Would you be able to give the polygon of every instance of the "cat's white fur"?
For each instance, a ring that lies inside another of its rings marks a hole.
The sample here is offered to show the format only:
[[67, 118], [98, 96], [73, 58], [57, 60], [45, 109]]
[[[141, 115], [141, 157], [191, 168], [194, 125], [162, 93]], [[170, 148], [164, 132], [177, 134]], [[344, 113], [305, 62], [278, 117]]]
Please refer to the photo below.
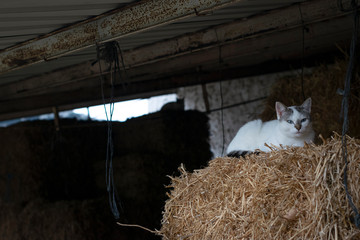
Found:
[[271, 121], [263, 122], [260, 120], [255, 120], [247, 123], [241, 127], [234, 138], [229, 145], [227, 149], [228, 154], [234, 151], [254, 151], [258, 149], [262, 151], [271, 151], [265, 144], [279, 146], [297, 146], [301, 147], [304, 146], [304, 141], [308, 143], [313, 142], [315, 134], [313, 130], [310, 117], [311, 105], [311, 99], [309, 98], [300, 106], [295, 106], [287, 107], [283, 104], [279, 102], [276, 102], [277, 119]]

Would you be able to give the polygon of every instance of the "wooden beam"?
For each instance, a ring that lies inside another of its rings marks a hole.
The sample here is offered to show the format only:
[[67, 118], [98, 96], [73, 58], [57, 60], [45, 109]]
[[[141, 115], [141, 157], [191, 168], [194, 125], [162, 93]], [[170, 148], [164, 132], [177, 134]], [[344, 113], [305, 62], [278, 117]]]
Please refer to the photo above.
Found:
[[[334, 19], [349, 16], [351, 12], [344, 13], [338, 9], [337, 0], [315, 0], [304, 2], [277, 10], [274, 10], [261, 15], [244, 20], [240, 20], [214, 27], [191, 34], [188, 34], [142, 47], [124, 52], [125, 63], [130, 72], [138, 66], [147, 65], [151, 66], [152, 63], [160, 62], [173, 59], [187, 55], [205, 51], [227, 45], [238, 41], [241, 47], [243, 41], [254, 38], [259, 38], [264, 35], [303, 27], [303, 25], [309, 25]], [[99, 69], [97, 64], [94, 65], [89, 61], [78, 65], [27, 79], [22, 80], [15, 83], [4, 86], [0, 89], [0, 100], [15, 97], [19, 94], [36, 94], [40, 91], [93, 77], [99, 75]], [[142, 72], [136, 71], [140, 74], [149, 75], [149, 72]], [[172, 69], [167, 63], [167, 69], [176, 70], [174, 65]], [[342, 26], [336, 26], [341, 30]], [[194, 62], [193, 67], [197, 67]], [[155, 67], [154, 70], [159, 71]]]
[[[150, 45], [127, 51], [124, 56], [124, 60], [129, 67], [137, 66], [151, 62], [161, 61], [166, 58], [175, 58], [182, 55], [206, 49], [236, 41], [242, 41], [249, 38], [253, 38], [274, 32], [285, 31], [315, 23], [341, 17], [347, 15], [352, 15], [352, 12], [344, 12], [339, 9], [337, 0], [312, 0], [303, 2], [279, 9], [272, 10], [265, 13], [248, 18], [234, 21], [229, 23], [223, 24], [203, 30], [191, 34], [187, 34], [169, 40], [161, 41]], [[351, 0], [344, 0], [343, 2], [347, 7]]]
[[[195, 71], [190, 73], [153, 79], [153, 81], [141, 81], [130, 85], [125, 89], [121, 86], [116, 86], [114, 93], [115, 95], [114, 101], [122, 101], [137, 98], [148, 97], [173, 92], [179, 87], [189, 86], [209, 83], [256, 75], [267, 74], [296, 69], [300, 67], [300, 63], [299, 59], [293, 60], [288, 60], [284, 59], [266, 62], [256, 65], [226, 69], [226, 71], [221, 70], [217, 70], [206, 72], [199, 72]], [[96, 88], [91, 88], [73, 90], [71, 91], [40, 95], [33, 97], [5, 101], [0, 104], [0, 121], [21, 117], [37, 115], [52, 112], [52, 103], [59, 103], [59, 111], [67, 110], [94, 105], [102, 104], [100, 87]], [[305, 59], [309, 67], [318, 62], [331, 61], [337, 53], [332, 52], [315, 57], [311, 56]], [[105, 102], [109, 102], [110, 91], [110, 87], [107, 83], [104, 87]], [[99, 79], [97, 78], [87, 80], [96, 82]], [[73, 100], [74, 96], [78, 96], [75, 104]]]
[[[291, 28], [286, 31], [281, 29], [277, 33], [276, 31], [257, 33], [252, 39], [250, 36], [240, 41], [239, 40], [227, 41], [219, 45], [215, 44], [202, 49], [187, 53], [180, 54], [175, 57], [161, 58], [163, 60], [151, 61], [147, 64], [140, 64], [127, 69], [127, 77], [125, 80], [131, 83], [165, 77], [175, 74], [192, 72], [196, 70], [209, 71], [218, 68], [219, 50], [221, 53], [222, 65], [227, 65], [227, 68], [246, 66], [276, 59], [283, 59], [300, 58], [302, 47], [302, 25], [297, 28]], [[99, 87], [99, 80], [91, 81], [88, 79], [98, 79], [99, 73], [98, 64], [93, 65], [89, 62], [79, 65], [28, 79], [14, 83], [0, 86], [0, 101], [11, 99], [21, 98], [50, 93], [69, 91], [93, 87]], [[352, 19], [351, 16], [341, 16], [330, 21], [316, 22], [308, 25], [309, 32], [305, 36], [305, 46], [308, 52], [315, 52], [324, 47], [331, 48], [335, 48], [335, 44], [344, 40], [350, 39], [352, 28], [351, 23]]]
[[[301, 63], [302, 45], [301, 34], [302, 28], [276, 33], [266, 34], [260, 38], [251, 39], [241, 42], [236, 42], [222, 46], [222, 63], [218, 63], [218, 48], [209, 49], [205, 51], [197, 52], [193, 55], [185, 55], [169, 61], [158, 62], [130, 69], [128, 73], [132, 77], [132, 81], [124, 88], [121, 83], [116, 84], [114, 91], [116, 101], [149, 96], [180, 87], [226, 80], [287, 70], [299, 67]], [[1, 101], [0, 108], [0, 119], [4, 120], [17, 116], [25, 116], [29, 114], [42, 113], [51, 110], [51, 106], [57, 105], [62, 110], [102, 103], [100, 81], [98, 75], [81, 81], [70, 82], [66, 85], [43, 90], [34, 96], [25, 92], [19, 93], [20, 97]], [[303, 61], [311, 66], [315, 61], [327, 61], [332, 60], [336, 47], [333, 41], [337, 41], [336, 36], [341, 37], [351, 34], [351, 26], [348, 33], [332, 35], [326, 32], [329, 22], [319, 23], [314, 26], [308, 26], [311, 33], [306, 38], [306, 46], [309, 51]], [[109, 76], [105, 76], [104, 94], [108, 100], [110, 88]], [[341, 19], [335, 26], [351, 25], [345, 23], [348, 19], [351, 24], [351, 17]], [[310, 40], [315, 37], [318, 41]], [[149, 75], [144, 78], [146, 71]], [[179, 70], [179, 65], [184, 68]], [[337, 32], [340, 28], [334, 28]], [[206, 65], [203, 60], [207, 59]], [[163, 67], [167, 65], [169, 69]], [[324, 45], [328, 48], [323, 49]]]
[[0, 52], [0, 73], [4, 73], [25, 66], [54, 58], [85, 48], [89, 47], [101, 42], [117, 39], [134, 33], [165, 24], [190, 16], [194, 16], [200, 12], [207, 11], [233, 3], [241, 0], [199, 0], [195, 1], [181, 0], [145, 0], [129, 6], [96, 17], [46, 35], [9, 48]]
[[[116, 87], [115, 94], [118, 100], [130, 99], [134, 97], [142, 97], [180, 87], [241, 77], [288, 69], [295, 62], [300, 63], [302, 52], [302, 33], [303, 25], [299, 24], [294, 27], [283, 23], [282, 27], [274, 27], [268, 30], [251, 32], [242, 31], [236, 34], [237, 38], [233, 37], [211, 45], [200, 45], [190, 51], [192, 42], [188, 41], [187, 51], [179, 52], [173, 56], [158, 56], [159, 60], [155, 55], [144, 62], [139, 61], [127, 69], [129, 85], [128, 89], [122, 89], [120, 83]], [[97, 65], [93, 66], [88, 62], [74, 67], [17, 82], [12, 84], [0, 86], [0, 119], [22, 116], [39, 111], [51, 111], [51, 106], [58, 106], [62, 110], [74, 107], [88, 106], [97, 103], [101, 103], [100, 84]], [[330, 15], [324, 16], [318, 8], [317, 14], [318, 18], [307, 22], [308, 31], [305, 35], [306, 57], [319, 55], [336, 50], [336, 44], [343, 41], [347, 42], [351, 38], [352, 24], [352, 17], [336, 11], [335, 17], [330, 21]], [[259, 23], [255, 26], [261, 27], [261, 22], [258, 18], [269, 21], [284, 9], [259, 16], [253, 17]], [[224, 28], [216, 27], [218, 32], [222, 32], [222, 36], [234, 36], [230, 30], [224, 30], [232, 24], [225, 24]], [[316, 0], [308, 3], [323, 2], [323, 0]], [[222, 60], [219, 64], [219, 52]], [[331, 4], [337, 1], [331, 0]], [[247, 35], [241, 37], [241, 33]], [[153, 45], [154, 49], [159, 46]], [[106, 89], [110, 88], [107, 84]]]

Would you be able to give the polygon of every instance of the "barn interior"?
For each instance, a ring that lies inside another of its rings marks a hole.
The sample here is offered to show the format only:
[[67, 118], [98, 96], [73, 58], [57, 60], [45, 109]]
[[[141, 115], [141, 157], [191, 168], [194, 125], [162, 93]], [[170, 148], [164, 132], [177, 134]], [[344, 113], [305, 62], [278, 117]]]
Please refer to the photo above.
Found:
[[[356, 52], [351, 45], [357, 46], [357, 0], [200, 0], [196, 1], [170, 0], [108, 0], [100, 2], [93, 0], [65, 0], [55, 3], [43, 0], [18, 0], [0, 2], [0, 122], [31, 118], [43, 114], [53, 114], [54, 120], [21, 121], [8, 127], [0, 128], [0, 205], [0, 239], [161, 239], [154, 234], [139, 228], [119, 226], [115, 222], [140, 225], [150, 229], [159, 229], [170, 180], [168, 176], [177, 176], [180, 163], [190, 171], [204, 167], [212, 158], [224, 155], [224, 150], [240, 126], [248, 121], [259, 117], [266, 121], [275, 118], [274, 101], [280, 101], [288, 105], [298, 105], [307, 97], [313, 98], [313, 120], [316, 133], [326, 138], [342, 131], [341, 106], [345, 79], [352, 57]], [[136, 99], [144, 99], [175, 93], [178, 100], [156, 112], [122, 122], [64, 119], [58, 116], [63, 111]], [[349, 136], [360, 138], [360, 84], [356, 62], [349, 103]]]

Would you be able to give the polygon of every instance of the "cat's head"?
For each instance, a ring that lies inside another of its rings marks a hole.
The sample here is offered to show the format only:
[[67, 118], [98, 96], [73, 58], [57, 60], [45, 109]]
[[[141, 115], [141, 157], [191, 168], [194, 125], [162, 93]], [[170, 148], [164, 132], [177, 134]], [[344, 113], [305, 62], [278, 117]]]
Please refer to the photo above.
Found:
[[276, 102], [275, 106], [280, 129], [285, 136], [291, 137], [300, 138], [305, 135], [312, 131], [311, 116], [310, 118], [311, 108], [311, 98], [307, 98], [302, 105], [298, 106], [293, 106], [287, 107], [282, 103]]

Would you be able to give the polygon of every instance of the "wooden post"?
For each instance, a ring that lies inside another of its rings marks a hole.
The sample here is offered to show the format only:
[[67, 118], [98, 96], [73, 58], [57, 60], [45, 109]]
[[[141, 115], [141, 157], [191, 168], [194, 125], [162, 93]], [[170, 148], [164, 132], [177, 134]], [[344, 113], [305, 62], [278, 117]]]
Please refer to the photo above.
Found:
[[60, 131], [60, 119], [58, 109], [55, 105], [53, 108], [52, 106], [52, 108], [54, 115], [54, 122], [56, 131]]
[[202, 84], [201, 87], [202, 85], [202, 92], [203, 98], [205, 105], [206, 112], [209, 113], [210, 111], [210, 106], [208, 98], [208, 94], [206, 86], [206, 84]]

